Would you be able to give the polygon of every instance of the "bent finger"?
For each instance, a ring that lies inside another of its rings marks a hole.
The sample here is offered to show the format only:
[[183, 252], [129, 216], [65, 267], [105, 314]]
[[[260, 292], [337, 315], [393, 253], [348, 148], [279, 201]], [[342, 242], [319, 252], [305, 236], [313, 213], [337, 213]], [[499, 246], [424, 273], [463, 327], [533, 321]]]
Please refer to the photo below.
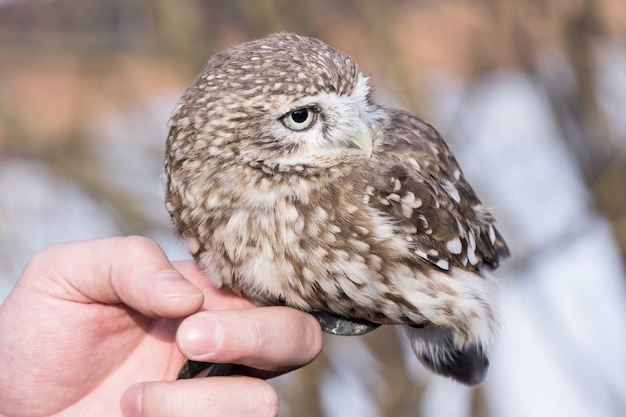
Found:
[[183, 277], [173, 266], [157, 243], [147, 238], [136, 236], [63, 243], [51, 246], [33, 258], [22, 275], [23, 285], [38, 291], [43, 291], [58, 298], [76, 302], [114, 304], [122, 303], [147, 316], [176, 318], [188, 315], [198, 310], [203, 303], [203, 294], [199, 289]]
[[310, 314], [286, 307], [261, 307], [237, 311], [208, 311], [195, 314], [181, 323], [177, 335], [177, 342], [180, 350], [188, 358], [196, 361], [222, 363], [235, 363], [267, 371], [282, 371], [294, 369], [310, 363], [320, 353], [322, 346], [322, 337], [320, 325]]

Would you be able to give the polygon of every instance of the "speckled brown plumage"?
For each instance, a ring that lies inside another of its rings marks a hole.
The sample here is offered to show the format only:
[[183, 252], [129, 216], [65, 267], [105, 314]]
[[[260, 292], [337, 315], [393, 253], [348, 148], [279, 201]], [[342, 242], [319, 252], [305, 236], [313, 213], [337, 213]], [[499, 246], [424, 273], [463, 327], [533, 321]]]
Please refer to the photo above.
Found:
[[318, 40], [291, 34], [278, 34], [240, 45], [214, 55], [181, 100], [172, 117], [166, 155], [166, 204], [174, 223], [194, 257], [216, 285], [231, 289], [264, 305], [283, 304], [308, 311], [317, 310], [383, 324], [405, 324], [412, 347], [425, 365], [437, 372], [472, 385], [483, 380], [488, 363], [487, 356], [496, 327], [497, 282], [484, 269], [497, 267], [500, 257], [509, 253], [494, 225], [493, 217], [481, 204], [442, 138], [432, 126], [405, 112], [373, 104], [368, 81], [347, 54], [335, 50]]

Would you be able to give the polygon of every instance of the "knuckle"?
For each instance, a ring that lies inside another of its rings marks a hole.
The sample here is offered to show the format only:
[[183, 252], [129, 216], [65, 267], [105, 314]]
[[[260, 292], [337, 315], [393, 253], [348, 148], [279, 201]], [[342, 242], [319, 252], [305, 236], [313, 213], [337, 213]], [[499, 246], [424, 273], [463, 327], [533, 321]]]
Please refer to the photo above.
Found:
[[43, 250], [34, 255], [28, 262], [25, 269], [27, 271], [33, 270], [37, 270], [42, 268], [49, 263], [49, 260], [54, 257], [54, 253], [58, 250], [55, 247], [63, 244], [55, 244], [47, 247]]
[[118, 250], [123, 253], [126, 253], [132, 255], [142, 255], [147, 253], [151, 253], [157, 250], [161, 251], [160, 247], [154, 240], [142, 236], [132, 235], [125, 237], [119, 239], [118, 246]]
[[49, 270], [58, 263], [58, 259], [61, 258], [63, 253], [71, 243], [56, 243], [47, 247], [33, 256], [28, 262], [24, 270], [24, 274], [33, 273], [39, 274], [44, 273], [55, 272]]

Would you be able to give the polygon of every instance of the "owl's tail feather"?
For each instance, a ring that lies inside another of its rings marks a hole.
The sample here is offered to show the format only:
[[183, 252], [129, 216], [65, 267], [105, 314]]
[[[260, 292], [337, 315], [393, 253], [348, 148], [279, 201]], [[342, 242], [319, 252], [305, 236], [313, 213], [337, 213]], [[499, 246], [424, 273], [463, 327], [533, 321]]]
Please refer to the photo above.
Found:
[[432, 327], [416, 328], [405, 325], [405, 330], [414, 351], [422, 364], [432, 371], [443, 376], [450, 377], [463, 384], [473, 386], [480, 384], [486, 377], [489, 365], [489, 360], [486, 346], [471, 344], [458, 348], [453, 341], [453, 334], [451, 329]]

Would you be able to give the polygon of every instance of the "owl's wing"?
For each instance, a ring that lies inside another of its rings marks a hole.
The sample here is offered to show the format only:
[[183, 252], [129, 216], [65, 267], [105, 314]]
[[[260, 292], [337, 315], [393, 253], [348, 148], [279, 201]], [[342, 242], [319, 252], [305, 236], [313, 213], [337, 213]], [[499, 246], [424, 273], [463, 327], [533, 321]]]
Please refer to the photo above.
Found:
[[483, 266], [497, 268], [500, 258], [508, 256], [509, 252], [506, 244], [494, 225], [494, 219], [487, 209], [482, 206], [474, 191], [464, 178], [461, 170], [452, 153], [437, 131], [431, 126], [420, 119], [408, 113], [396, 110], [389, 110], [389, 118], [384, 125], [381, 137], [377, 136], [377, 141], [366, 178], [369, 204], [384, 213], [394, 221], [416, 255], [443, 270], [457, 267], [469, 270], [477, 270]]

